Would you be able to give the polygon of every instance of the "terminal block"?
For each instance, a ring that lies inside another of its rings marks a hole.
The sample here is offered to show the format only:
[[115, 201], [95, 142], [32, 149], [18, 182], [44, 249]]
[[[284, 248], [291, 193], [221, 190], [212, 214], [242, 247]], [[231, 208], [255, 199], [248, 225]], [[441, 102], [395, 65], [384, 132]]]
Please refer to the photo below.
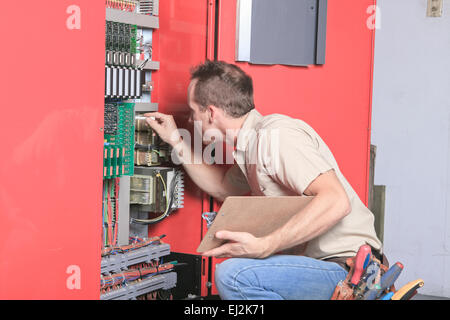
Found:
[[170, 245], [163, 243], [156, 245], [151, 245], [134, 250], [124, 253], [110, 255], [102, 257], [101, 264], [101, 273], [106, 274], [114, 272], [114, 273], [118, 273], [132, 265], [135, 265], [140, 263], [149, 262], [152, 260], [161, 258], [170, 254]]
[[110, 291], [101, 295], [99, 300], [133, 300], [140, 296], [160, 289], [167, 290], [171, 289], [175, 287], [177, 282], [177, 275], [175, 272], [163, 273], [165, 274], [156, 275], [141, 281], [137, 281], [133, 283], [125, 285], [118, 289]]

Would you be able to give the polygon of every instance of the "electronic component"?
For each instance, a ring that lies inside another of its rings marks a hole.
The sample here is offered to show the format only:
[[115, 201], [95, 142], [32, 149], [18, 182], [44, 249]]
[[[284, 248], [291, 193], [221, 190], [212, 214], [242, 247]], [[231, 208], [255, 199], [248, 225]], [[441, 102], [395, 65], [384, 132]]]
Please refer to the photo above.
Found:
[[105, 132], [104, 136], [105, 140], [104, 153], [104, 168], [103, 176], [105, 179], [117, 177], [124, 175], [133, 175], [134, 169], [134, 104], [130, 103], [110, 103], [105, 105]]
[[115, 135], [117, 134], [118, 124], [118, 109], [116, 105], [108, 104], [105, 105], [104, 118], [104, 133], [108, 135]]
[[[170, 246], [160, 241], [165, 235], [148, 239], [136, 238], [130, 238], [130, 244], [123, 246], [105, 247], [102, 251], [102, 257], [100, 281], [101, 300], [117, 300], [134, 299], [144, 294], [160, 289], [168, 289], [173, 288], [176, 284], [176, 273], [172, 271], [177, 261], [161, 264], [161, 258], [170, 254]], [[164, 277], [170, 273], [169, 278]]]
[[131, 177], [130, 194], [130, 204], [137, 205], [140, 212], [150, 212], [163, 213], [158, 216], [149, 220], [132, 218], [131, 222], [144, 223], [156, 223], [169, 216], [171, 212], [177, 209], [183, 208], [184, 198], [184, 173], [180, 169], [164, 167], [135, 167], [135, 175]]
[[161, 264], [157, 263], [148, 263], [139, 265], [132, 266], [127, 270], [122, 271], [119, 273], [115, 273], [105, 276], [101, 276], [101, 290], [105, 292], [106, 290], [131, 283], [135, 281], [144, 279], [163, 273], [173, 270], [174, 265], [170, 263]]
[[115, 246], [103, 247], [102, 252], [101, 273], [106, 274], [112, 272], [119, 272], [126, 269], [130, 266], [156, 259], [170, 254], [170, 246], [162, 242], [161, 240], [165, 235], [158, 237], [153, 237], [149, 239], [135, 238], [130, 238], [130, 244], [122, 246]]
[[151, 245], [140, 248], [121, 254], [114, 254], [102, 257], [101, 266], [101, 273], [105, 274], [113, 272], [118, 273], [132, 265], [150, 261], [156, 259], [166, 256], [170, 254], [170, 245], [163, 243], [161, 244]]
[[106, 0], [106, 8], [114, 9], [128, 12], [132, 12], [147, 15], [153, 15], [158, 16], [159, 7], [159, 0]]
[[105, 78], [105, 98], [120, 99], [136, 99], [141, 97], [142, 93], [142, 63], [136, 66], [137, 58], [141, 51], [138, 48], [139, 38], [142, 38], [141, 32], [137, 29], [136, 25], [132, 25], [108, 21], [106, 23], [106, 44], [105, 61], [106, 67]]
[[158, 15], [158, 0], [140, 0], [139, 2], [138, 11], [140, 14], [153, 15]]
[[117, 241], [118, 231], [118, 200], [119, 184], [118, 179], [109, 179], [103, 181], [103, 190], [102, 213], [102, 222], [103, 230], [102, 228], [103, 246], [106, 247], [116, 245]]
[[139, 1], [135, 0], [106, 0], [106, 8], [110, 8], [124, 11], [133, 12], [134, 12]]
[[136, 72], [138, 72], [134, 69], [130, 69], [130, 97], [135, 97], [136, 95], [136, 85], [137, 81], [135, 80], [137, 79]]
[[105, 97], [109, 97], [112, 96], [112, 71], [110, 67], [109, 66], [105, 66]]
[[140, 166], [157, 166], [169, 162], [170, 158], [171, 150], [168, 144], [164, 143], [151, 128], [148, 124], [145, 117], [139, 116], [135, 116], [135, 158], [135, 165]]
[[134, 282], [129, 284], [120, 286], [120, 288], [103, 293], [100, 297], [100, 300], [128, 300], [135, 299], [144, 294], [155, 291], [161, 289], [167, 290], [175, 287], [177, 282], [177, 274], [174, 272], [167, 272], [169, 273], [159, 274], [143, 280]]
[[105, 71], [105, 98], [122, 99], [136, 99], [141, 97], [143, 88], [142, 79], [142, 70], [138, 69], [123, 67], [110, 66], [106, 66]]

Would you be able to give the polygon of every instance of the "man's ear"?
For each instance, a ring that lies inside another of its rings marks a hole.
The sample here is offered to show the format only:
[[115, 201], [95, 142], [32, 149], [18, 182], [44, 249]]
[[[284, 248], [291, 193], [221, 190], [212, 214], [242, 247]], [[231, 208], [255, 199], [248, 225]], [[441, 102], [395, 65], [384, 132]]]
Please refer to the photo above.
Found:
[[209, 119], [208, 119], [210, 124], [211, 124], [217, 119], [218, 115], [218, 109], [214, 105], [210, 105], [207, 107], [208, 115]]

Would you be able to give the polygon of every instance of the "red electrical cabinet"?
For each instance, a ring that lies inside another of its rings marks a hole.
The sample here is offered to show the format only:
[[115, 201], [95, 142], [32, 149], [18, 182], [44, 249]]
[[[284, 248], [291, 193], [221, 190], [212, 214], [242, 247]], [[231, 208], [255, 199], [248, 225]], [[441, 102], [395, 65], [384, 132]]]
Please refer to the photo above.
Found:
[[[3, 4], [0, 33], [5, 45], [1, 54], [3, 65], [1, 85], [3, 115], [0, 119], [3, 152], [0, 162], [0, 299], [98, 299], [100, 266], [103, 132], [105, 28], [105, 1], [77, 1], [23, 0], [28, 10], [18, 10], [15, 4], [8, 2]], [[254, 80], [256, 108], [263, 114], [282, 113], [304, 120], [314, 127], [333, 151], [342, 171], [362, 199], [367, 203], [370, 139], [371, 97], [374, 30], [368, 28], [368, 7], [375, 4], [375, 0], [330, 0], [328, 4], [326, 62], [324, 66], [292, 67], [278, 65], [266, 66], [238, 63]], [[187, 111], [186, 99], [190, 68], [208, 58], [235, 62], [236, 0], [166, 0], [159, 3], [159, 28], [153, 35], [153, 59], [160, 62], [160, 69], [152, 74], [155, 87], [151, 101], [159, 103], [159, 111], [175, 115], [179, 124], [183, 125]], [[206, 230], [200, 213], [210, 210], [210, 200], [187, 178], [184, 207], [163, 221], [150, 227], [149, 234], [165, 234], [172, 251], [193, 254]], [[217, 261], [203, 258], [201, 295], [218, 293], [207, 284], [214, 279], [214, 267]]]

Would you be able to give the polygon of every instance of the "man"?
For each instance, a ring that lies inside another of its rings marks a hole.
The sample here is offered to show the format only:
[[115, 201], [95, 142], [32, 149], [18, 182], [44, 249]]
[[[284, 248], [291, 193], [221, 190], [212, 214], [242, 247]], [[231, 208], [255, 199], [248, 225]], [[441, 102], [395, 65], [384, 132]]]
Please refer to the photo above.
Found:
[[194, 182], [203, 190], [217, 199], [222, 200], [229, 196], [244, 195], [250, 191], [254, 195], [277, 196], [314, 196], [313, 200], [279, 229], [265, 237], [257, 238], [248, 233], [223, 231], [216, 232], [216, 238], [228, 240], [224, 245], [203, 254], [207, 256], [232, 258], [218, 265], [215, 274], [216, 285], [222, 299], [330, 299], [337, 283], [346, 277], [345, 258], [354, 256], [360, 246], [366, 243], [372, 246], [374, 252], [381, 251], [381, 243], [375, 232], [373, 215], [363, 204], [342, 174], [330, 150], [314, 130], [303, 121], [277, 114], [262, 117], [254, 108], [252, 79], [235, 65], [208, 61], [193, 70], [188, 92], [188, 102], [192, 120], [201, 124], [204, 135], [212, 130], [226, 136], [226, 143], [236, 145], [234, 156], [237, 164], [231, 167], [194, 163], [190, 145], [182, 140], [172, 116], [156, 113], [147, 114], [149, 125], [159, 134], [162, 139], [173, 146], [175, 151], [184, 162], [184, 168]]

